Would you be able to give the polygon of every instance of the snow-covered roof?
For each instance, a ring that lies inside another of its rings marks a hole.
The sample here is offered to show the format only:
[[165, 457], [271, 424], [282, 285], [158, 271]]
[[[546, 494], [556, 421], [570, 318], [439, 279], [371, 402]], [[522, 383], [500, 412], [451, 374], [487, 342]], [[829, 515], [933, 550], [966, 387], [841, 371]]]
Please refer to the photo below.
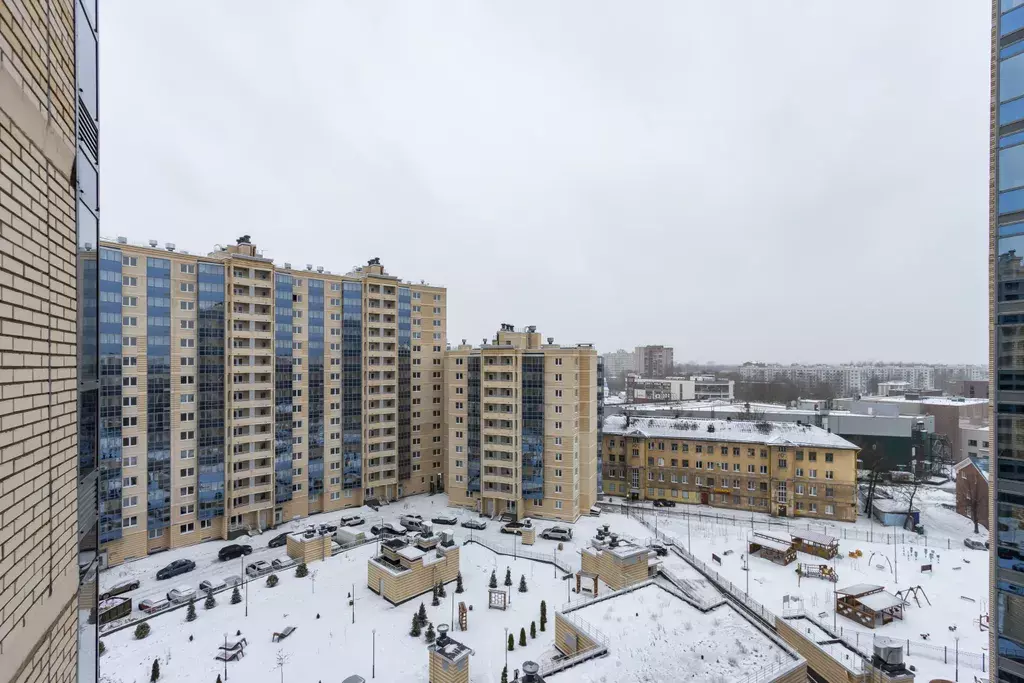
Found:
[[608, 434], [649, 438], [665, 438], [688, 439], [694, 441], [723, 441], [753, 443], [775, 446], [813, 447], [858, 450], [858, 446], [837, 435], [815, 426], [785, 422], [762, 422], [701, 418], [668, 418], [630, 417], [628, 424], [625, 416], [608, 416], [603, 422], [603, 433]]
[[790, 543], [770, 538], [758, 537], [751, 537], [749, 540], [750, 543], [754, 544], [774, 550], [778, 552], [785, 552], [789, 551], [791, 547]]
[[983, 398], [975, 398], [944, 396], [922, 396], [915, 398], [909, 398], [902, 396], [863, 396], [862, 400], [882, 402], [903, 403], [918, 403], [928, 405], [957, 406], [966, 405], [987, 404], [989, 399]]
[[989, 478], [989, 457], [969, 456], [955, 465], [952, 470], [957, 474], [968, 466], [974, 466], [987, 482]]
[[412, 561], [416, 560], [424, 556], [425, 552], [421, 549], [410, 546], [405, 546], [398, 550], [397, 553], [402, 558]]
[[903, 605], [902, 599], [886, 591], [882, 591], [869, 595], [858, 597], [856, 600], [866, 607], [877, 612], [886, 609]]
[[[872, 500], [872, 508], [880, 512], [887, 513], [907, 513], [908, 507], [905, 503], [899, 502], [892, 499], [884, 498], [876, 498]], [[920, 511], [916, 506], [910, 509], [911, 513]]]
[[454, 640], [447, 636], [444, 643], [439, 642], [432, 647], [434, 651], [446, 659], [451, 662], [457, 662], [473, 654], [473, 650], [464, 644]]
[[880, 590], [884, 588], [884, 586], [871, 584], [855, 584], [838, 590], [837, 588], [836, 593], [840, 595], [848, 595], [855, 596]]
[[809, 530], [798, 531], [792, 535], [793, 537], [823, 545], [831, 545], [838, 542], [838, 538], [818, 532]]

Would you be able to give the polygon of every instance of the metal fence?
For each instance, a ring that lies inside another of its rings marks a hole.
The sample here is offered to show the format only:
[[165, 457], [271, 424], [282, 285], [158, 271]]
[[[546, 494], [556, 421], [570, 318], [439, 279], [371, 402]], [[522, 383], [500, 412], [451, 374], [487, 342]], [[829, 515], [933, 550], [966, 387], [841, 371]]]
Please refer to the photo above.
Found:
[[480, 537], [473, 537], [465, 539], [463, 543], [475, 543], [497, 554], [517, 558], [522, 558], [554, 565], [558, 569], [564, 573], [572, 573], [573, 571], [571, 567], [557, 558], [555, 554], [549, 555], [516, 547], [511, 548], [497, 544]]
[[848, 525], [838, 526], [825, 521], [819, 522], [796, 522], [786, 519], [776, 519], [750, 516], [746, 517], [707, 512], [699, 507], [693, 512], [686, 508], [655, 508], [615, 503], [598, 503], [604, 509], [644, 520], [648, 517], [685, 518], [701, 523], [705, 522], [754, 529], [783, 530], [797, 534], [802, 530], [814, 531], [834, 536], [842, 540], [854, 540], [891, 545], [902, 544], [921, 546], [927, 548], [952, 550], [963, 546], [962, 540], [891, 530], [859, 529]]

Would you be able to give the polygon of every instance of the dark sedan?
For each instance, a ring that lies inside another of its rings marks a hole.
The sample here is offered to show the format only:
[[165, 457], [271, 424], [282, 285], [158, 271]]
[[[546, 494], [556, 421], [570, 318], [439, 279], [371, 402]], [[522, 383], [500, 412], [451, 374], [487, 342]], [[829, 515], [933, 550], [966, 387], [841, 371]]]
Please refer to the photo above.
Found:
[[268, 543], [268, 547], [273, 548], [282, 547], [286, 545], [287, 533], [282, 533], [272, 538]]
[[174, 561], [157, 572], [156, 578], [159, 580], [165, 580], [192, 571], [197, 567], [194, 561], [184, 559]]
[[252, 547], [248, 545], [230, 544], [220, 549], [218, 556], [221, 561], [236, 559], [244, 555], [249, 555], [252, 551]]

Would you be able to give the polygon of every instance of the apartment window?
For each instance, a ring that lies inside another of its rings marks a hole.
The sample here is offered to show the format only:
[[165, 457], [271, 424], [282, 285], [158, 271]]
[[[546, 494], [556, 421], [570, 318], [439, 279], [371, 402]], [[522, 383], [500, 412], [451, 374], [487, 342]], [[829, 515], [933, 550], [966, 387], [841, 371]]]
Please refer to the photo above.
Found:
[[194, 504], [189, 504], [185, 505], [181, 505], [179, 511], [180, 515], [189, 515], [194, 513], [195, 508]]
[[195, 366], [195, 357], [180, 357], [180, 366]]
[[834, 487], [829, 486], [825, 486], [825, 497], [834, 497]]
[[685, 452], [689, 452], [689, 444], [684, 444], [686, 443], [682, 444], [682, 452], [687, 453]]
[[204, 520], [200, 520], [200, 529], [208, 529], [212, 527], [212, 520], [208, 519]]
[[195, 421], [195, 412], [184, 412], [180, 414], [180, 421], [184, 422], [189, 421]]
[[561, 510], [562, 508], [562, 501], [560, 500], [556, 500], [554, 505], [555, 509]]
[[122, 484], [123, 488], [128, 488], [133, 487], [137, 485], [137, 476], [130, 476], [126, 477], [123, 477]]
[[825, 453], [825, 461], [826, 463], [830, 463], [834, 461], [834, 454], [832, 453]]
[[553, 458], [557, 461], [561, 461], [563, 458], [563, 454], [559, 452], [555, 452], [555, 458]]
[[755, 466], [752, 464], [748, 464], [747, 468], [747, 472], [753, 474], [751, 473], [755, 473]]
[[816, 461], [817, 459], [817, 453], [812, 451], [808, 453], [808, 460], [811, 461]]
[[300, 482], [296, 483], [293, 483], [292, 488], [293, 492], [297, 492], [302, 490], [303, 486], [304, 485]]
[[195, 264], [180, 264], [180, 272], [184, 274], [195, 274]]
[[554, 407], [554, 411], [557, 415], [558, 414], [562, 413], [562, 407], [561, 405], [557, 405], [555, 406]]
[[696, 445], [695, 448], [695, 452], [698, 453], [703, 453], [703, 445]]
[[137, 456], [126, 456], [122, 458], [122, 467], [128, 467], [137, 465], [138, 460]]
[[555, 477], [561, 478], [562, 476], [562, 470], [560, 469], [555, 469], [554, 472]]
[[795, 476], [800, 477], [804, 476], [804, 472], [803, 468], [796, 468], [795, 471]]
[[825, 473], [825, 478], [829, 480], [834, 479], [834, 471], [832, 470], [826, 470]]
[[815, 469], [810, 469], [808, 472], [808, 476], [811, 478], [816, 478], [817, 476], [817, 470]]
[[122, 266], [129, 266], [133, 267], [137, 266], [137, 257], [124, 255], [122, 257]]
[[720, 454], [723, 455], [728, 455], [728, 447], [724, 446], [723, 446], [721, 447], [720, 448]]
[[787, 468], [787, 460], [785, 459], [780, 458], [778, 461], [778, 468], [783, 469]]
[[195, 301], [190, 301], [184, 300], [179, 302], [179, 309], [182, 311], [190, 311], [194, 310], [195, 306]]
[[181, 375], [180, 378], [180, 385], [190, 385], [195, 384], [195, 376], [191, 375]]
[[138, 525], [138, 520], [137, 516], [131, 516], [122, 519], [122, 528], [132, 528]]
[[562, 374], [558, 373], [557, 372], [554, 376], [555, 381], [557, 382], [561, 382], [562, 380]]
[[179, 291], [185, 293], [195, 293], [195, 283], [190, 283], [182, 282], [179, 286]]
[[740, 472], [740, 464], [738, 463], [734, 463], [733, 466], [733, 471], [736, 472]]
[[122, 301], [124, 306], [129, 307], [137, 307], [137, 296], [125, 296]]
[[132, 347], [137, 346], [137, 338], [133, 336], [123, 336], [122, 339], [122, 346]]
[[182, 468], [179, 473], [180, 477], [190, 477], [195, 476], [195, 470], [192, 466], [188, 468]]
[[554, 429], [562, 429], [562, 423], [563, 422], [558, 421], [554, 422]]
[[138, 436], [126, 436], [122, 438], [122, 443], [123, 447], [130, 447], [138, 445]]
[[300, 467], [298, 468], [293, 468], [293, 476], [301, 476], [303, 472], [302, 468]]
[[195, 328], [195, 320], [180, 320], [179, 323], [181, 329], [186, 329], [190, 330]]
[[132, 327], [137, 326], [137, 316], [122, 316], [122, 326], [130, 326]]
[[122, 417], [122, 427], [133, 427], [137, 426], [138, 418], [134, 416], [129, 417]]
[[148, 532], [148, 539], [152, 540], [163, 537], [163, 529], [150, 529]]
[[767, 465], [761, 465], [760, 468], [760, 474], [765, 475], [769, 474], [768, 473], [768, 469]]
[[122, 502], [122, 507], [127, 508], [136, 506], [138, 503], [138, 495], [130, 496], [123, 497]]
[[178, 341], [181, 348], [195, 348], [195, 340], [192, 338], [183, 338]]
[[179, 526], [179, 530], [180, 534], [188, 534], [194, 532], [194, 522], [190, 522]]
[[740, 454], [740, 448], [735, 446], [732, 450], [733, 457], [734, 456], [739, 456]]
[[124, 275], [126, 276], [122, 276], [122, 286], [131, 286], [133, 287], [138, 285], [137, 277]]
[[195, 394], [191, 393], [180, 394], [180, 403], [184, 404], [193, 403], [195, 402]]
[[195, 490], [194, 486], [185, 486], [180, 488], [180, 496], [184, 497], [194, 495]]
[[834, 515], [834, 506], [831, 504], [826, 504], [825, 507], [825, 514], [830, 515]]

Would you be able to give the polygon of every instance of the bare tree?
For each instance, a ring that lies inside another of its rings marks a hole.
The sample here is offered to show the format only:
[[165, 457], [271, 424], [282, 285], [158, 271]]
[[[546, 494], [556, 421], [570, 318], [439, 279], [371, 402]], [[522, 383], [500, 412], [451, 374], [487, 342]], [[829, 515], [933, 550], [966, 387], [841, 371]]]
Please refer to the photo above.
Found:
[[920, 479], [915, 475], [912, 480], [893, 485], [892, 490], [894, 499], [905, 503], [906, 507], [906, 514], [903, 527], [908, 530], [913, 530], [913, 504], [920, 485]]
[[284, 666], [290, 658], [290, 656], [285, 654], [284, 651], [279, 649], [276, 655], [276, 665], [280, 672], [280, 679], [281, 683], [284, 683], [284, 676], [283, 674]]
[[979, 534], [979, 522], [982, 518], [981, 515], [986, 506], [986, 492], [980, 476], [974, 475], [970, 479], [965, 492], [965, 501], [970, 518], [974, 525], [974, 533]]
[[872, 517], [872, 507], [877, 486], [884, 472], [885, 456], [884, 448], [879, 451], [877, 443], [873, 443], [870, 450], [866, 449], [861, 452], [861, 463], [864, 469], [868, 470], [868, 487], [865, 505], [865, 516]]

